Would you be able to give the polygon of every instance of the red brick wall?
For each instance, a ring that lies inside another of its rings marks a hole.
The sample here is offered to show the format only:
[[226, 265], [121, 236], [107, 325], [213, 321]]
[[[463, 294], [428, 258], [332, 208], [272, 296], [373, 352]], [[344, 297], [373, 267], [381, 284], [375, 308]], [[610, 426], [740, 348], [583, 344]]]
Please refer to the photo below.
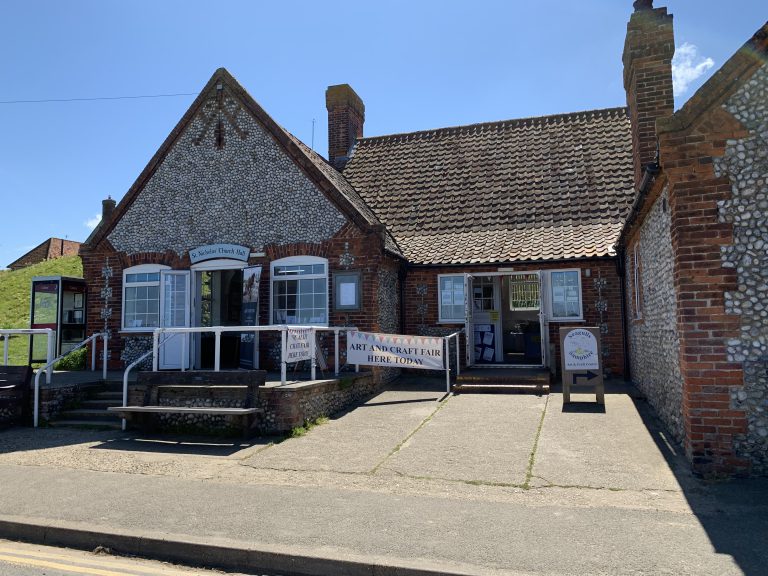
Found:
[[50, 238], [12, 263], [9, 267], [12, 270], [17, 270], [49, 259], [53, 259], [65, 256], [77, 255], [81, 243], [74, 241], [56, 238]]
[[[379, 331], [378, 289], [378, 271], [381, 266], [395, 266], [397, 261], [383, 254], [383, 243], [380, 237], [374, 233], [364, 233], [351, 224], [347, 224], [331, 239], [320, 244], [301, 243], [266, 246], [264, 257], [250, 258], [249, 265], [262, 265], [259, 312], [261, 325], [269, 324], [270, 284], [270, 262], [284, 257], [300, 255], [320, 256], [329, 260], [329, 318], [331, 326], [355, 326], [364, 331]], [[169, 266], [173, 269], [189, 270], [191, 263], [187, 254], [180, 258], [173, 250], [162, 253], [138, 253], [130, 255], [115, 251], [105, 240], [97, 250], [84, 249], [82, 254], [84, 275], [88, 288], [88, 309], [87, 314], [89, 333], [101, 331], [104, 323], [100, 316], [102, 304], [101, 291], [105, 283], [101, 273], [107, 258], [114, 274], [110, 282], [113, 292], [111, 301], [112, 315], [109, 326], [115, 336], [110, 343], [110, 368], [119, 369], [124, 367], [120, 357], [124, 344], [124, 336], [120, 335], [122, 307], [122, 273], [125, 268], [141, 264], [160, 264]], [[362, 304], [360, 311], [338, 311], [334, 310], [333, 276], [336, 271], [360, 271], [362, 284]], [[323, 337], [323, 345], [329, 352], [328, 357], [329, 365], [333, 365], [333, 336], [328, 334]], [[347, 268], [341, 264], [340, 259], [343, 254], [350, 254], [355, 260]], [[266, 350], [274, 340], [265, 335], [260, 339], [262, 351]], [[345, 342], [342, 336], [340, 347], [344, 348]], [[262, 353], [262, 358], [266, 359], [269, 355]], [[100, 343], [98, 349], [101, 355]]]
[[[623, 324], [621, 310], [621, 281], [617, 272], [615, 259], [596, 259], [550, 263], [523, 264], [511, 266], [421, 267], [408, 268], [405, 284], [404, 306], [405, 310], [405, 320], [404, 333], [409, 334], [419, 334], [426, 326], [428, 330], [444, 328], [446, 333], [463, 327], [463, 324], [438, 324], [438, 275], [496, 271], [500, 268], [511, 269], [517, 272], [577, 268], [581, 268], [582, 302], [585, 321], [581, 322], [550, 322], [549, 327], [549, 343], [555, 345], [555, 354], [551, 361], [560, 369], [559, 328], [570, 326], [599, 326], [600, 315], [596, 307], [598, 296], [595, 280], [600, 276], [607, 283], [602, 293], [608, 307], [602, 316], [609, 332], [603, 336], [603, 342], [609, 353], [604, 359], [605, 366], [615, 375], [624, 375]], [[426, 293], [421, 296], [419, 286], [426, 286]], [[590, 269], [590, 277], [585, 276], [586, 269]], [[462, 363], [466, 360], [462, 348]]]
[[734, 455], [733, 436], [747, 432], [745, 412], [731, 407], [730, 388], [743, 384], [742, 365], [728, 361], [727, 340], [739, 335], [740, 320], [737, 315], [726, 315], [724, 291], [737, 289], [736, 270], [722, 267], [721, 248], [732, 243], [732, 225], [719, 221], [718, 202], [730, 198], [731, 184], [728, 176], [718, 177], [714, 172], [712, 158], [723, 155], [727, 139], [743, 138], [747, 133], [737, 121], [720, 107], [713, 107], [700, 117], [695, 125], [681, 131], [661, 133], [660, 140], [662, 167], [670, 185], [670, 205], [672, 221], [672, 240], [675, 257], [675, 284], [678, 296], [678, 327], [681, 339], [681, 371], [683, 379], [683, 415], [685, 426], [685, 450], [695, 470], [703, 475], [744, 474], [749, 473], [749, 462]]

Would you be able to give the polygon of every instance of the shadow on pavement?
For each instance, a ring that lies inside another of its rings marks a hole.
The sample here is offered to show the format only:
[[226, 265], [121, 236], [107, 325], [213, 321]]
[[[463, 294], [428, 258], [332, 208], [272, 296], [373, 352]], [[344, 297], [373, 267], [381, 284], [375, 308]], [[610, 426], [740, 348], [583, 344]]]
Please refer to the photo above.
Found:
[[152, 453], [181, 454], [227, 457], [252, 447], [266, 445], [276, 440], [272, 437], [256, 437], [246, 440], [230, 437], [167, 435], [147, 435], [134, 432], [109, 431], [85, 429], [39, 428], [16, 427], [0, 432], [0, 454], [39, 451], [79, 445], [89, 449], [125, 451]]
[[673, 439], [648, 403], [640, 397], [633, 396], [633, 401], [645, 425], [675, 476], [691, 509], [706, 532], [715, 552], [731, 556], [746, 576], [763, 576], [768, 574], [768, 479], [761, 478], [711, 482], [694, 476], [684, 455], [683, 448]]
[[573, 413], [606, 413], [605, 405], [594, 403], [596, 402], [575, 402], [571, 402], [563, 405], [562, 412]]
[[91, 447], [92, 449], [169, 454], [185, 454], [203, 456], [229, 457], [241, 451], [258, 446], [266, 446], [276, 439], [269, 437], [256, 437], [246, 441], [224, 437], [220, 438], [191, 436], [164, 435], [131, 435], [110, 439]]

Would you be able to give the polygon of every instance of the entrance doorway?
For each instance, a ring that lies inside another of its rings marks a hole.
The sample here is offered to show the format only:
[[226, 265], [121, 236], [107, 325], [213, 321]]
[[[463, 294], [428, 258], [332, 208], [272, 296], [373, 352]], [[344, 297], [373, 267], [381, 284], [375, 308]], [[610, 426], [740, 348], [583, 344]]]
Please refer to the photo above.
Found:
[[[196, 325], [202, 327], [225, 326], [237, 326], [241, 324], [243, 277], [243, 269], [229, 269], [225, 270], [200, 270], [195, 274], [197, 301]], [[235, 332], [223, 332], [220, 337], [220, 369], [237, 369], [240, 364], [240, 334]], [[215, 335], [211, 332], [198, 334], [195, 344], [196, 369], [213, 369], [215, 353]]]
[[467, 364], [479, 366], [530, 367], [541, 367], [545, 365], [546, 328], [542, 307], [541, 273], [537, 272], [513, 273], [465, 274], [467, 353]]

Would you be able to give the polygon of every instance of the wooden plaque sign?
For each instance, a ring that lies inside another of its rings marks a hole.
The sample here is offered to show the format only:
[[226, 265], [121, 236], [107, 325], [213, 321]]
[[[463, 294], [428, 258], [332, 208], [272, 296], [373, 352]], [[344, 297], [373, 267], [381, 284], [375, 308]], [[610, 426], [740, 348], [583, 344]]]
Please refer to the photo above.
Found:
[[570, 403], [571, 388], [586, 386], [593, 387], [599, 404], [604, 404], [604, 386], [602, 368], [600, 332], [598, 327], [570, 327], [560, 328], [561, 364], [563, 388], [563, 403]]

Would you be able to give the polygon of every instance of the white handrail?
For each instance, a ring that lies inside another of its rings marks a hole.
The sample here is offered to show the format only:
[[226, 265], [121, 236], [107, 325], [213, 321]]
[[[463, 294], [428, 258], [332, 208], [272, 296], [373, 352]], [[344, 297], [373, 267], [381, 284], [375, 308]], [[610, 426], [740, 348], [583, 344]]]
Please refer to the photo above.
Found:
[[[193, 327], [156, 327], [153, 332], [152, 361], [152, 371], [159, 371], [159, 349], [166, 341], [160, 342], [160, 335], [164, 333], [172, 334], [187, 334], [213, 332], [215, 336], [214, 371], [220, 371], [221, 334], [225, 332], [251, 332], [255, 333], [272, 331], [281, 333], [281, 383], [285, 384], [287, 377], [287, 364], [285, 360], [287, 353], [287, 329], [310, 329], [312, 333], [312, 379], [315, 378], [316, 365], [315, 350], [316, 333], [323, 331], [334, 332], [335, 354], [335, 373], [339, 374], [339, 331], [356, 331], [357, 327], [335, 327], [292, 325], [264, 325], [262, 326], [219, 326], [203, 327], [199, 326]], [[182, 366], [186, 357], [184, 355]]]
[[[39, 380], [41, 373], [52, 368], [54, 364], [68, 355], [84, 346], [89, 342], [99, 337], [103, 337], [104, 355], [103, 379], [106, 380], [107, 374], [107, 367], [106, 363], [108, 355], [108, 333], [95, 333], [63, 354], [50, 361], [43, 367], [38, 370], [35, 376], [34, 383], [34, 399], [33, 412], [34, 410], [33, 423], [34, 427], [38, 427], [39, 421]], [[95, 368], [95, 359], [92, 358], [93, 365]], [[46, 382], [50, 385], [50, 379]]]
[[[46, 364], [52, 361], [55, 348], [54, 330], [50, 328], [42, 329], [0, 329], [0, 334], [6, 335], [3, 339], [4, 345], [4, 365], [8, 366], [8, 359], [10, 343], [10, 335], [27, 335], [42, 334], [46, 335], [47, 339]], [[52, 368], [48, 368], [46, 379], [47, 384], [51, 382]]]
[[[123, 407], [128, 405], [128, 383], [129, 373], [132, 369], [143, 361], [151, 355], [152, 355], [153, 351], [149, 350], [129, 365], [126, 369], [123, 376], [123, 398], [122, 403]], [[125, 431], [126, 429], [126, 420], [124, 417], [122, 420], [122, 430]]]
[[445, 345], [445, 362], [446, 384], [446, 393], [450, 393], [451, 389], [450, 380], [450, 338], [456, 338], [456, 361], [457, 362], [456, 373], [457, 379], [460, 374], [460, 335], [464, 332], [464, 328], [458, 331], [443, 337]]

